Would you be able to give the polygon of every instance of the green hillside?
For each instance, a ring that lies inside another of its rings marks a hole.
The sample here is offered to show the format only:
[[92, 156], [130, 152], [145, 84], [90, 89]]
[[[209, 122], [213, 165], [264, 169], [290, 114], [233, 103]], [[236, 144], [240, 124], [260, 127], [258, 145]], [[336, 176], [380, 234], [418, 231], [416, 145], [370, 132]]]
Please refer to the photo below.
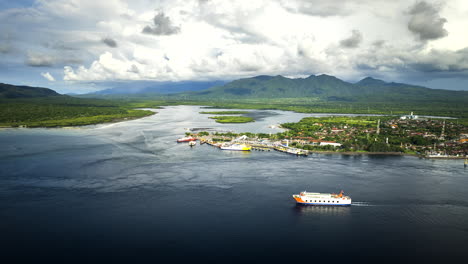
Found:
[[59, 94], [50, 89], [1, 84], [0, 89], [0, 127], [16, 127], [20, 126], [31, 127], [50, 127], [73, 126], [94, 124], [108, 122], [112, 122], [146, 116], [154, 114], [152, 111], [134, 110], [129, 105], [122, 102], [113, 101], [98, 99], [93, 99], [77, 98]]
[[8, 84], [0, 83], [0, 98], [7, 98], [11, 99], [16, 98], [33, 98], [42, 97], [57, 96], [61, 96], [61, 95], [54, 91], [50, 89], [46, 88], [33, 87], [25, 86], [17, 86]]
[[259, 98], [308, 98], [312, 100], [327, 102], [445, 102], [443, 103], [451, 102], [464, 103], [468, 102], [468, 92], [464, 91], [456, 91], [436, 89], [432, 89], [419, 86], [397, 83], [389, 83], [368, 77], [356, 83], [348, 83], [333, 76], [325, 75], [316, 76], [312, 75], [306, 78], [302, 78], [292, 79], [281, 76], [260, 76], [236, 80], [221, 86], [214, 87], [203, 91], [188, 93], [184, 93], [183, 95], [199, 99], [248, 99]]

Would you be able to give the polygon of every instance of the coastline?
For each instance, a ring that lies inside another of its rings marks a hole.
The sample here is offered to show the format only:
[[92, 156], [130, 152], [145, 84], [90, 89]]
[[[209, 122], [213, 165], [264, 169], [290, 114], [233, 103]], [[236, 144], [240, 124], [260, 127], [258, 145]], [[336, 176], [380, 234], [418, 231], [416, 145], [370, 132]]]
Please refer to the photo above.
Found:
[[397, 152], [351, 152], [347, 151], [347, 152], [326, 151], [325, 151], [309, 151], [309, 153], [322, 154], [337, 154], [353, 156], [362, 155], [381, 155], [402, 156], [412, 156], [427, 159], [435, 160], [452, 159], [464, 159], [467, 157], [459, 156], [439, 157], [427, 157], [423, 155], [418, 154], [414, 154]]
[[420, 155], [414, 154], [405, 153], [399, 152], [356, 152], [348, 151], [344, 152], [334, 151], [309, 151], [311, 150], [307, 151], [310, 153], [323, 154], [333, 154], [350, 155], [354, 155], [352, 156], [359, 155], [383, 155], [402, 156], [413, 156], [420, 157]]
[[[99, 122], [86, 124], [73, 125], [59, 126], [61, 125], [53, 126], [21, 126], [23, 125], [17, 126], [0, 126], [0, 131], [6, 129], [26, 129], [43, 128], [64, 129], [69, 129], [74, 128], [78, 129], [82, 127], [98, 125], [105, 124], [111, 124], [134, 120], [143, 118], [155, 115], [157, 112], [152, 109], [146, 109], [144, 110], [148, 110], [154, 113], [149, 115], [139, 116], [128, 117], [116, 118], [112, 120], [103, 122]], [[61, 121], [59, 120], [50, 120], [53, 121]]]

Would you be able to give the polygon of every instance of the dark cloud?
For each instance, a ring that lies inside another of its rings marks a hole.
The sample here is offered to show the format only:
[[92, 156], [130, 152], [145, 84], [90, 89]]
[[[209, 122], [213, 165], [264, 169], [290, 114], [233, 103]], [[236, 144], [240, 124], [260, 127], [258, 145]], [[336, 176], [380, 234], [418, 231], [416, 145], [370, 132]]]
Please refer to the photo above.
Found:
[[145, 26], [142, 31], [142, 33], [154, 35], [169, 35], [176, 34], [180, 32], [180, 28], [171, 24], [173, 23], [171, 22], [169, 17], [165, 16], [163, 12], [162, 12], [158, 14], [153, 18], [154, 27], [150, 26]]
[[51, 56], [43, 54], [35, 53], [29, 53], [27, 56], [25, 63], [30, 66], [37, 67], [46, 67], [53, 66], [55, 59]]
[[67, 53], [54, 53], [53, 55], [40, 53], [36, 52], [28, 52], [25, 62], [26, 65], [36, 67], [48, 67], [66, 64], [83, 64], [83, 59], [78, 57], [75, 55]]
[[442, 38], [448, 35], [448, 31], [444, 29], [444, 24], [448, 21], [444, 18], [440, 18], [439, 11], [436, 7], [429, 4], [423, 1], [424, 2], [419, 2], [412, 6], [409, 12], [411, 16], [410, 20], [408, 23], [408, 29], [417, 36], [421, 41], [425, 41]]
[[132, 66], [126, 71], [129, 72], [136, 73], [136, 74], [140, 73], [140, 71], [138, 67], [134, 64], [130, 65]]
[[468, 71], [468, 48], [464, 48], [456, 51], [440, 50], [433, 50], [424, 57], [410, 64], [411, 67], [419, 71], [428, 73], [437, 72], [464, 72]]
[[51, 41], [44, 43], [43, 44], [44, 47], [57, 50], [62, 50], [67, 51], [78, 50], [78, 48], [74, 47], [71, 46], [62, 41], [57, 41], [53, 40], [55, 41]]
[[340, 41], [340, 46], [346, 48], [354, 48], [358, 47], [360, 43], [361, 43], [363, 38], [361, 33], [357, 30], [352, 30], [352, 35], [348, 38], [344, 39]]
[[114, 39], [110, 38], [106, 38], [102, 39], [102, 42], [108, 46], [112, 48], [113, 48], [117, 47], [117, 43]]

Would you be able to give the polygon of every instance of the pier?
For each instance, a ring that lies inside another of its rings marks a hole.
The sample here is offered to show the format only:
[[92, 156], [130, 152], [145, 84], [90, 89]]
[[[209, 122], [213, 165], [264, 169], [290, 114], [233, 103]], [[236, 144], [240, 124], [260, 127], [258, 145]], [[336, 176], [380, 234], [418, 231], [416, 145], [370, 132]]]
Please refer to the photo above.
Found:
[[272, 142], [268, 140], [262, 139], [252, 139], [242, 136], [237, 138], [227, 137], [226, 136], [208, 135], [201, 136], [193, 135], [200, 141], [200, 145], [205, 144], [220, 148], [223, 143], [240, 143], [245, 144], [251, 146], [251, 150], [256, 151], [272, 151], [272, 150], [298, 156], [309, 156], [309, 151], [297, 148], [289, 147], [288, 145], [284, 145], [281, 141]]

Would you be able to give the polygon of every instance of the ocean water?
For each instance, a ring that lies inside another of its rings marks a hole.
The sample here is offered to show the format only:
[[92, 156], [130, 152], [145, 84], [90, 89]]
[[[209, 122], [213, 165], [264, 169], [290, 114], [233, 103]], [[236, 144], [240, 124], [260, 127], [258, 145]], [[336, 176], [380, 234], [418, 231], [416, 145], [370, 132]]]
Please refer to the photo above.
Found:
[[[225, 151], [206, 145], [192, 147], [174, 141], [190, 129], [275, 133], [280, 130], [268, 126], [284, 122], [294, 122], [311, 115], [279, 111], [250, 111], [258, 122], [243, 124], [219, 124], [199, 113], [199, 106], [175, 106], [157, 110], [157, 115], [133, 121], [69, 129], [8, 129], [0, 131], [0, 235], [2, 256], [14, 261], [85, 262], [113, 262], [117, 261], [163, 263], [185, 261], [224, 262], [244, 263], [264, 261], [378, 261], [409, 262], [465, 260], [468, 255], [468, 199], [466, 194], [468, 174], [461, 160], [429, 160], [403, 156], [341, 155], [312, 154], [307, 157], [297, 157], [275, 152], [255, 152], [245, 153]], [[297, 206], [291, 195], [304, 190], [315, 192], [338, 192], [343, 189], [353, 200], [352, 207]]]

